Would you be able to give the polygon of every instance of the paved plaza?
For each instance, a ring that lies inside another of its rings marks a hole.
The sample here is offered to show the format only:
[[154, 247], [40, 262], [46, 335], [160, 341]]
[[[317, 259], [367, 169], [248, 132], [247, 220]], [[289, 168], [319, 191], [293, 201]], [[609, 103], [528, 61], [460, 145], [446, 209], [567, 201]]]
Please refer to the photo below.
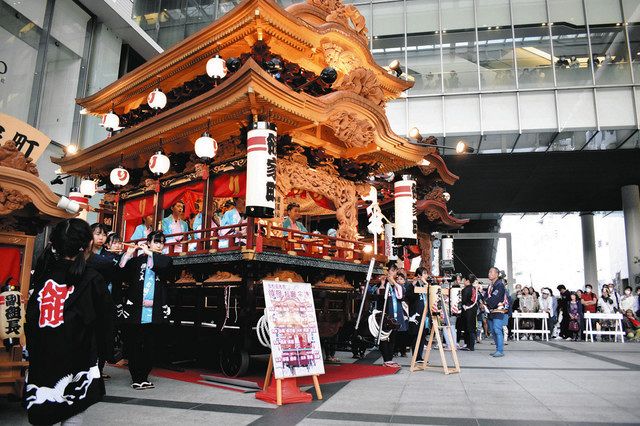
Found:
[[[273, 425], [402, 424], [471, 425], [640, 424], [638, 384], [640, 380], [640, 345], [632, 343], [539, 342], [535, 341], [511, 342], [506, 348], [507, 356], [498, 360], [489, 356], [492, 345], [485, 339], [475, 352], [459, 352], [462, 373], [445, 376], [440, 369], [409, 373], [409, 358], [396, 358], [404, 368], [394, 375], [323, 385], [324, 400], [278, 408], [255, 399], [253, 394], [246, 394], [195, 384], [155, 377], [156, 390], [136, 391], [129, 388], [129, 376], [127, 370], [109, 367], [106, 371], [113, 376], [107, 383], [107, 396], [104, 401], [90, 408], [85, 417], [85, 424], [94, 425], [119, 424], [147, 424], [170, 425], [206, 424], [229, 425], [256, 424]], [[14, 425], [27, 424], [26, 416], [18, 404], [1, 401], [0, 406], [0, 424]], [[380, 364], [379, 352], [375, 351], [359, 362]], [[439, 358], [436, 351], [432, 355], [432, 364], [439, 364]], [[348, 360], [350, 353], [339, 353], [343, 360]]]

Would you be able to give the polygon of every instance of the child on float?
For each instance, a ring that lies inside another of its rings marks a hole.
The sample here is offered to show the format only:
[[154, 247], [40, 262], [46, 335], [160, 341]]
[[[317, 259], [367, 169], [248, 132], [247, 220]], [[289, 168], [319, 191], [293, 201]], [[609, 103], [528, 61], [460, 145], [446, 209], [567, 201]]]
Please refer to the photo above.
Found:
[[31, 280], [31, 296], [27, 304], [25, 330], [30, 364], [25, 385], [24, 400], [30, 424], [81, 424], [84, 411], [90, 406], [101, 400], [105, 393], [104, 385], [98, 365], [98, 359], [110, 360], [113, 353], [112, 319], [113, 305], [102, 276], [87, 265], [87, 259], [90, 255], [93, 235], [89, 225], [81, 219], [67, 219], [56, 225], [51, 234], [49, 242], [36, 264]]
[[[158, 326], [167, 321], [171, 311], [167, 303], [166, 290], [167, 275], [172, 268], [172, 259], [162, 253], [166, 239], [165, 235], [160, 231], [153, 231], [147, 237], [146, 243], [140, 243], [139, 248], [130, 247], [120, 260], [120, 265], [124, 270], [124, 275], [128, 281], [129, 287], [124, 298], [123, 308], [118, 311], [118, 316], [126, 325], [125, 335], [128, 358], [128, 365], [132, 380], [131, 387], [136, 390], [150, 389], [155, 387], [148, 377], [153, 365], [155, 350], [155, 337], [158, 332]], [[142, 250], [141, 256], [134, 256], [138, 249]]]

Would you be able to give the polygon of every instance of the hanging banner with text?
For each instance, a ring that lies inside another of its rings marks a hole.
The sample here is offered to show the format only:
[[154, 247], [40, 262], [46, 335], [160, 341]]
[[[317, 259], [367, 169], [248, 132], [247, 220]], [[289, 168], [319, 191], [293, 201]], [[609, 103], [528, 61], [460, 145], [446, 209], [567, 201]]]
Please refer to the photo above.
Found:
[[0, 145], [4, 145], [6, 141], [14, 141], [17, 147], [25, 156], [32, 159], [35, 164], [52, 140], [37, 129], [22, 121], [14, 117], [0, 113]]
[[317, 375], [324, 374], [324, 366], [311, 283], [294, 283], [283, 281], [263, 281], [263, 285], [271, 345], [274, 374], [276, 379]]

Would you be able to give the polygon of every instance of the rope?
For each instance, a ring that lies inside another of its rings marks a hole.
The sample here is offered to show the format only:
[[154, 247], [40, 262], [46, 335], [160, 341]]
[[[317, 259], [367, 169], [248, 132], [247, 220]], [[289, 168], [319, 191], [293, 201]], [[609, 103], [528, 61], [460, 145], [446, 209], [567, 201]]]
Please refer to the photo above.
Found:
[[231, 286], [225, 286], [224, 288], [224, 292], [225, 314], [225, 318], [221, 329], [222, 331], [225, 327], [227, 322], [230, 316], [230, 302], [231, 290]]
[[256, 328], [256, 332], [259, 343], [263, 346], [269, 348], [271, 347], [270, 343], [269, 328], [267, 318], [267, 311], [265, 307], [265, 315], [261, 316], [257, 323]]
[[[378, 310], [373, 310], [373, 313], [369, 316], [368, 321], [369, 328], [370, 332], [374, 338], [378, 336], [379, 327], [375, 317], [377, 313], [382, 312]], [[389, 337], [392, 331], [385, 332], [383, 329], [380, 335], [380, 341], [385, 341], [389, 340]]]

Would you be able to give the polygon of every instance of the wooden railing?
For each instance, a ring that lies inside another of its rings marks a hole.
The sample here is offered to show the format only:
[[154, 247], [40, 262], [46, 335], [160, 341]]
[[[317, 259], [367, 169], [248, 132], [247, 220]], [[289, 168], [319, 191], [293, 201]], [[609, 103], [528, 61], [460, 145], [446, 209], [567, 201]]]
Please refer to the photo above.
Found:
[[[234, 225], [215, 227], [166, 235], [167, 239], [164, 252], [170, 256], [181, 256], [242, 250], [242, 248], [253, 249], [256, 253], [267, 252], [277, 252], [296, 256], [361, 263], [368, 262], [373, 255], [373, 243], [369, 241], [356, 241], [314, 233], [305, 232], [274, 226], [270, 223], [263, 224], [250, 217], [247, 222]], [[380, 242], [378, 253], [383, 252], [384, 248], [383, 242]], [[144, 240], [135, 240], [131, 243], [136, 243]], [[176, 237], [180, 237], [180, 241], [175, 241]]]

